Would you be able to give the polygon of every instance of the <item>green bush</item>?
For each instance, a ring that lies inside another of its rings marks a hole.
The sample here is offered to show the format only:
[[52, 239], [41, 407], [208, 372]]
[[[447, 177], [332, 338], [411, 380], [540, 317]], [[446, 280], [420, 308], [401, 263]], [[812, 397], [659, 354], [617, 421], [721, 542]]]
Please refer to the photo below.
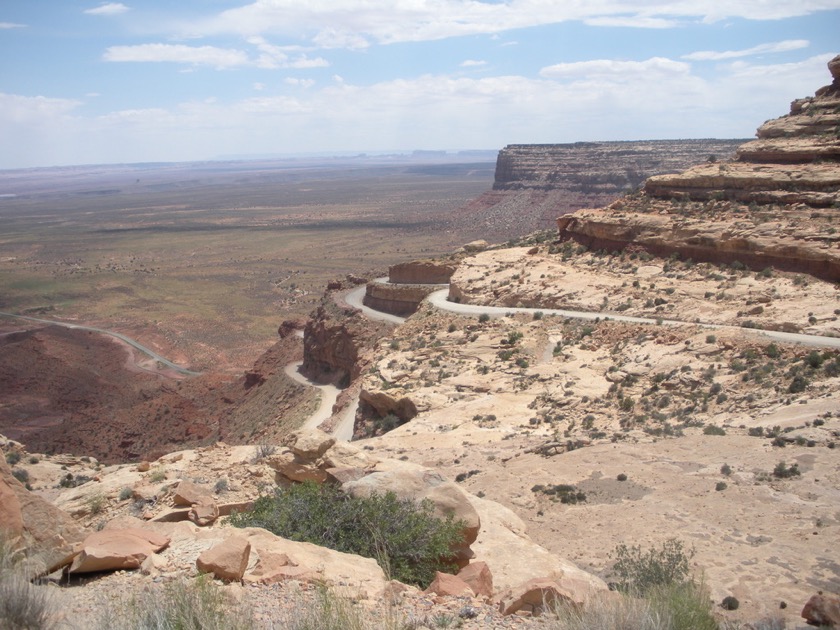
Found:
[[375, 494], [365, 498], [353, 497], [332, 486], [309, 482], [278, 489], [257, 499], [252, 510], [230, 516], [229, 522], [236, 527], [261, 527], [290, 540], [313, 543], [340, 551], [376, 559], [393, 578], [409, 584], [418, 584], [425, 588], [433, 579], [436, 571], [452, 571], [456, 568], [451, 560], [451, 550], [461, 542], [463, 523], [450, 517], [444, 520], [434, 516], [431, 502], [416, 503], [410, 499], [398, 499], [394, 493]]
[[5, 454], [5, 458], [7, 463], [11, 466], [16, 465], [21, 459], [21, 454], [17, 451], [10, 451]]
[[615, 561], [612, 571], [618, 580], [617, 585], [619, 590], [633, 594], [643, 596], [655, 588], [668, 585], [688, 583], [690, 576], [690, 561], [694, 554], [694, 549], [686, 550], [683, 543], [677, 539], [672, 538], [663, 542], [661, 549], [653, 549], [643, 552], [640, 546], [619, 545], [614, 552]]
[[726, 435], [726, 431], [721, 427], [714, 425], [708, 425], [704, 427], [703, 434], [706, 435], [712, 435], [721, 436]]
[[774, 468], [772, 475], [778, 478], [789, 478], [802, 475], [798, 467], [797, 463], [792, 464], [789, 468], [784, 462], [779, 462]]

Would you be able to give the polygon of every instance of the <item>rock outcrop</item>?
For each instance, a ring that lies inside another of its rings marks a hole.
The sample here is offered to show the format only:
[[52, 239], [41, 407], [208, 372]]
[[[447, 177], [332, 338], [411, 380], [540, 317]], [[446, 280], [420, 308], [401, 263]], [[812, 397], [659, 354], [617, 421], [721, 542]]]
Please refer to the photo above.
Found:
[[34, 564], [28, 568], [34, 572], [48, 573], [68, 564], [79, 550], [79, 545], [85, 536], [83, 530], [64, 512], [42, 498], [26, 489], [12, 474], [4, 459], [0, 457], [0, 530], [10, 538], [9, 542], [13, 549], [24, 549], [30, 558], [37, 558], [39, 565]]
[[389, 269], [389, 282], [393, 284], [446, 284], [457, 267], [456, 263], [437, 260], [419, 260], [392, 265]]
[[758, 131], [758, 139], [740, 146], [736, 160], [723, 162], [711, 161], [678, 174], [653, 176], [646, 181], [643, 192], [620, 200], [602, 210], [582, 210], [557, 220], [561, 240], [574, 240], [592, 249], [620, 250], [630, 246], [664, 257], [677, 253], [684, 259], [731, 264], [737, 261], [758, 270], [768, 267], [809, 274], [832, 282], [840, 277], [840, 239], [832, 222], [840, 203], [840, 83], [836, 58], [829, 64], [834, 82], [818, 91], [814, 97], [794, 101], [789, 115], [766, 123]]
[[335, 305], [332, 295], [328, 294], [307, 324], [304, 333], [304, 354], [301, 372], [316, 381], [337, 383], [341, 386], [346, 386], [360, 375], [364, 362], [363, 355], [387, 330], [387, 324], [366, 319], [356, 309], [348, 308], [342, 309]]
[[366, 288], [366, 293], [363, 299], [363, 304], [376, 310], [400, 316], [408, 316], [416, 312], [421, 302], [431, 293], [441, 288], [434, 284], [395, 284], [376, 282], [370, 282]]

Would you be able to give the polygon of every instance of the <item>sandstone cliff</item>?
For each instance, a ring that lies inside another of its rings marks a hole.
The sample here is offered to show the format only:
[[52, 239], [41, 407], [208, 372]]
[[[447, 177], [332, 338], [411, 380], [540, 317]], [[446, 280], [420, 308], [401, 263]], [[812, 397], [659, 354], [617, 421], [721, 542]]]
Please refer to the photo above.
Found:
[[583, 142], [571, 144], [510, 145], [501, 150], [498, 156], [493, 189], [462, 207], [451, 218], [451, 227], [466, 237], [482, 238], [498, 242], [550, 227], [557, 216], [587, 207], [595, 208], [604, 206], [637, 187], [648, 177], [662, 173], [675, 172], [712, 157], [718, 160], [729, 159], [742, 141], [709, 139], [620, 142]]
[[664, 257], [675, 253], [685, 258], [732, 264], [736, 261], [758, 270], [770, 267], [810, 274], [828, 280], [840, 279], [840, 254], [835, 224], [840, 199], [840, 55], [829, 63], [833, 83], [817, 91], [815, 96], [794, 101], [789, 114], [764, 124], [757, 132], [758, 139], [740, 146], [735, 160], [705, 163], [678, 174], [649, 177], [641, 194], [626, 197], [601, 210], [583, 210], [557, 219], [561, 239], [574, 240], [594, 249], [619, 250], [630, 245]]

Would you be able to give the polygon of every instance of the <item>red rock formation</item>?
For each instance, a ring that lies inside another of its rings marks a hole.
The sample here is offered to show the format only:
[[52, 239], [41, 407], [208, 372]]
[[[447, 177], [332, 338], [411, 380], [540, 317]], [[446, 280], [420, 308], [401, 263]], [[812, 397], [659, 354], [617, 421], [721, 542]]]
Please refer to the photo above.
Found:
[[456, 263], [436, 260], [419, 260], [392, 265], [389, 269], [389, 282], [393, 284], [443, 284], [448, 283], [457, 266]]
[[649, 177], [641, 194], [624, 198], [601, 210], [583, 210], [557, 219], [561, 240], [571, 239], [594, 249], [620, 250], [630, 245], [664, 257], [677, 252], [681, 257], [702, 261], [730, 263], [737, 261], [757, 270], [769, 267], [810, 274], [831, 281], [840, 280], [840, 250], [832, 221], [840, 205], [840, 81], [837, 77], [840, 55], [829, 63], [834, 83], [818, 90], [815, 96], [793, 102], [790, 114], [765, 124], [758, 130], [758, 140], [742, 145], [734, 162], [708, 162], [678, 174]]

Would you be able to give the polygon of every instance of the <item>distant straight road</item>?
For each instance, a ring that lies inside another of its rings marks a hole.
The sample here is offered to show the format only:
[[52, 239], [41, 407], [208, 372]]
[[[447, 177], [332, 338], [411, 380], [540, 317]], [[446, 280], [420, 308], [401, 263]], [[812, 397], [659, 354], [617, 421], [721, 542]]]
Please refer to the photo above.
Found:
[[178, 365], [165, 358], [131, 338], [120, 333], [103, 329], [81, 325], [14, 314], [0, 311], [0, 316], [8, 317], [69, 328], [99, 333], [111, 336], [120, 340], [128, 344], [158, 362], [176, 371], [181, 374], [192, 376], [200, 375], [202, 373], [189, 370]]

